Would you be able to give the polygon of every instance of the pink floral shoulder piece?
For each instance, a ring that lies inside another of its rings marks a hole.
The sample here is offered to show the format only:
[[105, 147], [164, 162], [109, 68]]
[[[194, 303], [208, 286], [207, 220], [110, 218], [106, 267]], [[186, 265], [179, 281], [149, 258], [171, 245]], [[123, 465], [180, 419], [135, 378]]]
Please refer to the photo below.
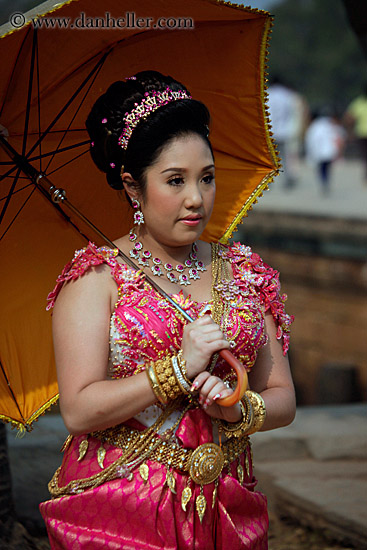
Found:
[[54, 307], [56, 299], [63, 285], [66, 281], [75, 280], [81, 276], [90, 268], [106, 263], [114, 270], [118, 265], [117, 259], [118, 251], [117, 249], [111, 249], [107, 247], [99, 247], [98, 249], [94, 243], [89, 242], [88, 246], [75, 252], [72, 262], [67, 263], [58, 278], [57, 278], [55, 287], [49, 294], [47, 298], [47, 305], [46, 310], [49, 310]]
[[279, 272], [274, 269], [265, 263], [258, 254], [252, 252], [251, 248], [240, 243], [233, 243], [233, 245], [223, 248], [221, 253], [222, 257], [231, 262], [233, 270], [234, 277], [238, 286], [244, 286], [252, 288], [259, 296], [266, 312], [270, 311], [273, 317], [277, 327], [277, 333], [276, 337], [283, 340], [283, 354], [285, 355], [289, 348], [289, 340], [290, 326], [294, 320], [294, 316], [287, 314], [285, 310], [286, 294], [281, 294], [281, 287], [279, 277]]

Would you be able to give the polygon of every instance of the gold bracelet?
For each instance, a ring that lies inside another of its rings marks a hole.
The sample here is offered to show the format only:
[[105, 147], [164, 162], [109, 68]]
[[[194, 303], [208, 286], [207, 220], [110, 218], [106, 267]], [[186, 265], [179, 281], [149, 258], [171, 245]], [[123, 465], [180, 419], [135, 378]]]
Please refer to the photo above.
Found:
[[176, 397], [182, 393], [181, 388], [177, 382], [172, 365], [170, 356], [168, 356], [162, 360], [157, 360], [154, 364], [154, 368], [156, 375], [157, 380], [161, 387], [163, 391], [169, 399], [176, 399]]
[[166, 404], [168, 401], [167, 395], [164, 393], [157, 379], [155, 370], [154, 369], [154, 363], [151, 363], [147, 368], [146, 370], [149, 382], [154, 393], [157, 398], [162, 404]]
[[220, 427], [227, 437], [232, 437], [239, 438], [243, 436], [248, 434], [250, 429], [252, 428], [253, 418], [254, 418], [252, 405], [249, 399], [244, 396], [239, 402], [242, 414], [242, 419], [238, 422], [232, 423], [225, 421], [220, 421]]
[[266, 416], [266, 408], [265, 403], [261, 395], [257, 393], [247, 389], [245, 395], [251, 403], [253, 409], [253, 413], [254, 419], [251, 427], [248, 432], [248, 436], [260, 430], [265, 422]]

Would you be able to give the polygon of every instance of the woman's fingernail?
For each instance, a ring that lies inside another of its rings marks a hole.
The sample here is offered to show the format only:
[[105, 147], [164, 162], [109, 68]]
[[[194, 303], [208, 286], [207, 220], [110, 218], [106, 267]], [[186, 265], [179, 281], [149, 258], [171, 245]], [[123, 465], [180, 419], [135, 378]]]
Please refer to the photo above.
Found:
[[204, 410], [205, 409], [206, 409], [208, 405], [207, 404], [206, 402], [202, 405]]
[[197, 382], [194, 382], [191, 387], [190, 390], [190, 391], [194, 391], [197, 387]]
[[214, 401], [220, 398], [221, 397], [221, 393], [216, 394], [213, 398], [213, 402]]
[[210, 399], [206, 399], [204, 405], [206, 407], [210, 405]]

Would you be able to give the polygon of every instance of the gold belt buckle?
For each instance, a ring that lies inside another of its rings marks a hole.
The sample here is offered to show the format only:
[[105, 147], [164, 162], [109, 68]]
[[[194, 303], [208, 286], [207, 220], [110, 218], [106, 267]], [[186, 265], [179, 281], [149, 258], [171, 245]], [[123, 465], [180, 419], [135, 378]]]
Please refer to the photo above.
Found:
[[212, 443], [206, 443], [201, 445], [193, 452], [190, 460], [189, 469], [190, 476], [193, 481], [198, 484], [203, 485], [209, 484], [217, 479], [221, 472], [224, 464], [224, 455], [219, 445]]

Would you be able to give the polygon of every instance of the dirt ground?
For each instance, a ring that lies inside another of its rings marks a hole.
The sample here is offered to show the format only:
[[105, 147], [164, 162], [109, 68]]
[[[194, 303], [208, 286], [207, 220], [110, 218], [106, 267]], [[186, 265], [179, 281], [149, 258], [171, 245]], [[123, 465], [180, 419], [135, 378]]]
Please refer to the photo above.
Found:
[[318, 531], [313, 531], [295, 522], [288, 518], [279, 518], [270, 511], [269, 514], [270, 519], [269, 540], [269, 550], [354, 550], [354, 547], [342, 545], [334, 541], [325, 534]]

